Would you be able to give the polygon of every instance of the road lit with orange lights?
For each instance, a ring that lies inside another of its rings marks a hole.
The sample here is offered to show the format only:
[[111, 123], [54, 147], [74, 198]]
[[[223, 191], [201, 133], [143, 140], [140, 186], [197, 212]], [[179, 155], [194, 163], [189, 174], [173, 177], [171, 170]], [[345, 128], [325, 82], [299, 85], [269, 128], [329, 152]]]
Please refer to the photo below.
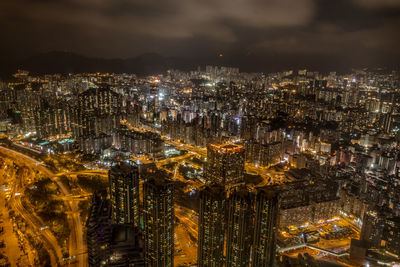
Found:
[[[86, 245], [83, 238], [83, 230], [80, 215], [78, 208], [78, 204], [73, 200], [68, 198], [71, 194], [68, 189], [64, 186], [62, 182], [57, 179], [55, 174], [45, 167], [42, 162], [36, 160], [28, 156], [10, 149], [0, 146], [0, 151], [4, 152], [9, 156], [16, 160], [22, 161], [26, 165], [44, 174], [50, 178], [59, 188], [61, 192], [64, 197], [64, 201], [65, 205], [70, 211], [67, 217], [70, 227], [71, 231], [71, 235], [69, 245], [69, 252], [70, 256], [76, 256], [76, 263], [68, 263], [69, 265], [74, 266], [87, 266]], [[61, 261], [59, 253], [56, 254], [60, 262]]]

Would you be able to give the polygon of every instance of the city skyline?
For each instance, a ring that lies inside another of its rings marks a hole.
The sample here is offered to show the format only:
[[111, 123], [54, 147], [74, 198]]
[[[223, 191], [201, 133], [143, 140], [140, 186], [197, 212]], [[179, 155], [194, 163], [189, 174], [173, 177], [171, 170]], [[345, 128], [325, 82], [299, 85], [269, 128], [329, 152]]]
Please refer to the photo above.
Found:
[[284, 267], [333, 264], [357, 267], [383, 262], [390, 266], [399, 262], [400, 184], [400, 73], [394, 70], [386, 73], [360, 70], [345, 74], [334, 72], [326, 73], [304, 69], [269, 73], [247, 73], [233, 67], [208, 65], [187, 71], [171, 69], [157, 75], [141, 76], [131, 73], [32, 74], [24, 69], [13, 74], [13, 82], [0, 82], [0, 184], [4, 185], [1, 194], [0, 252], [4, 255], [0, 262], [28, 266], [52, 266], [67, 264], [74, 266], [221, 266], [269, 266]]
[[400, 266], [400, 0], [146, 0], [2, 0], [0, 4], [0, 172], [0, 266], [55, 267], [356, 267]]

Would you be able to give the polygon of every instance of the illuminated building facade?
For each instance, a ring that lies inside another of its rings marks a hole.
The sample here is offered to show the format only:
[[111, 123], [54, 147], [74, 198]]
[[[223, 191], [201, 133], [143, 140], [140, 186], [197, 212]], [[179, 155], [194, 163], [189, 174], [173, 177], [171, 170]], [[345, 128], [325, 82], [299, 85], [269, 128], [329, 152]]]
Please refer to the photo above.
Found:
[[224, 241], [225, 219], [225, 208], [226, 194], [223, 187], [216, 185], [204, 188], [200, 193], [200, 212], [199, 216], [198, 253], [198, 266], [201, 267], [205, 266], [214, 267], [222, 266], [224, 261], [223, 255], [224, 253]]
[[218, 145], [214, 144], [210, 144], [207, 148], [207, 158], [206, 179], [208, 183], [215, 183], [229, 187], [238, 184], [243, 183], [244, 165], [245, 155], [243, 146], [234, 144], [224, 144]]
[[254, 195], [244, 186], [240, 186], [233, 189], [229, 196], [227, 206], [227, 214], [228, 218], [227, 223], [227, 236], [226, 257], [225, 266], [249, 266], [250, 260], [250, 251], [252, 243], [252, 239], [253, 229], [252, 225], [253, 219], [253, 213]]
[[167, 180], [163, 177], [161, 172], [156, 172], [153, 170], [148, 170], [147, 177], [143, 187], [143, 205], [145, 248], [145, 266], [152, 267], [174, 267], [174, 190], [173, 183]]
[[280, 142], [275, 142], [267, 144], [263, 144], [258, 142], [250, 141], [245, 143], [246, 162], [261, 166], [269, 166], [277, 164], [281, 161], [281, 157], [282, 143]]
[[384, 238], [383, 244], [386, 250], [387, 251], [392, 254], [397, 255], [395, 256], [400, 257], [400, 217], [392, 217], [394, 218], [390, 218], [385, 221], [385, 228], [384, 235], [383, 240]]
[[[71, 127], [73, 138], [80, 138], [82, 143], [87, 138], [92, 138], [92, 139], [101, 135], [105, 135], [110, 136], [113, 131], [120, 128], [120, 124], [122, 103], [121, 95], [112, 91], [107, 86], [95, 87], [89, 89], [78, 95], [76, 105], [71, 110], [71, 118], [72, 122]], [[101, 149], [108, 148], [108, 146], [106, 147], [101, 146]], [[97, 146], [101, 143], [97, 142]], [[89, 151], [94, 150], [90, 148]]]
[[121, 102], [121, 96], [106, 87], [97, 87], [95, 88], [91, 88], [80, 94], [78, 96], [77, 106], [74, 113], [75, 127], [73, 131], [74, 136], [83, 136], [91, 134], [95, 134], [96, 135], [100, 133], [110, 134], [111, 130], [114, 129], [119, 128], [120, 110], [122, 105]]
[[313, 223], [340, 215], [340, 211], [341, 203], [339, 199], [339, 191], [338, 182], [315, 175], [309, 170], [307, 169], [292, 169], [284, 174], [286, 175], [291, 182], [285, 184], [280, 194], [280, 217], [279, 221], [280, 227], [287, 227], [291, 225], [302, 225], [306, 223]]
[[155, 133], [149, 132], [139, 132], [133, 131], [126, 129], [121, 129], [113, 132], [113, 143], [116, 149], [125, 151], [136, 154], [147, 154], [151, 155], [155, 158], [162, 156], [164, 151], [164, 143], [159, 135]]
[[378, 247], [381, 246], [381, 242], [384, 231], [385, 221], [385, 214], [379, 212], [379, 210], [370, 210], [364, 214], [363, 223], [360, 235], [360, 240], [368, 242], [374, 247]]
[[374, 210], [371, 210], [365, 213], [361, 232], [360, 236], [360, 240], [368, 242], [372, 247], [377, 248], [384, 248], [388, 252], [395, 255], [400, 256], [400, 217], [392, 217], [388, 218], [389, 214], [377, 209]]
[[89, 214], [86, 224], [87, 231], [86, 238], [86, 242], [88, 254], [88, 266], [100, 266], [102, 259], [102, 255], [106, 254], [106, 247], [107, 241], [111, 238], [112, 232], [111, 222], [110, 217], [110, 202], [106, 198], [106, 192], [103, 192], [103, 195], [99, 194], [94, 194], [92, 198], [91, 208]]
[[274, 262], [276, 246], [276, 234], [278, 226], [279, 208], [279, 198], [276, 192], [266, 188], [258, 189], [255, 204], [254, 236], [253, 238], [252, 266], [263, 267], [273, 266]]
[[64, 101], [57, 101], [54, 103], [52, 103], [45, 98], [41, 98], [39, 102], [39, 106], [34, 110], [34, 114], [35, 128], [37, 135], [43, 138], [64, 134], [68, 134], [70, 131], [70, 114], [69, 105]]
[[139, 227], [140, 216], [139, 211], [139, 176], [138, 167], [122, 162], [110, 168], [109, 174], [110, 192], [110, 196], [112, 211], [112, 219], [115, 224], [132, 224], [137, 227]]
[[143, 267], [144, 265], [143, 248], [143, 240], [141, 232], [139, 229], [131, 224], [112, 224], [110, 216], [111, 210], [110, 201], [106, 197], [106, 191], [101, 195], [94, 194], [92, 201], [92, 204], [87, 222], [86, 223], [87, 231], [86, 238], [88, 254], [88, 265], [91, 267], [105, 266], [114, 267], [128, 266]]

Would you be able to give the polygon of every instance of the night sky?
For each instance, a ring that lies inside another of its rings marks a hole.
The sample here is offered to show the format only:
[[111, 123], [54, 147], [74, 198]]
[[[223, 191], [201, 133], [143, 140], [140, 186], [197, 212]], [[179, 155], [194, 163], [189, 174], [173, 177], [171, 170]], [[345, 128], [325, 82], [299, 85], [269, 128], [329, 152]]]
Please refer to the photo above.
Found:
[[188, 58], [215, 58], [222, 53], [225, 63], [254, 70], [261, 69], [266, 66], [279, 68], [284, 67], [305, 67], [329, 69], [353, 66], [386, 66], [391, 67], [398, 66], [400, 57], [400, 0], [190, 0], [9, 0], [0, 0], [0, 56], [5, 59], [17, 59], [51, 51], [67, 51], [91, 57], [114, 58], [126, 58], [133, 57], [146, 53], [155, 53], [165, 56]]

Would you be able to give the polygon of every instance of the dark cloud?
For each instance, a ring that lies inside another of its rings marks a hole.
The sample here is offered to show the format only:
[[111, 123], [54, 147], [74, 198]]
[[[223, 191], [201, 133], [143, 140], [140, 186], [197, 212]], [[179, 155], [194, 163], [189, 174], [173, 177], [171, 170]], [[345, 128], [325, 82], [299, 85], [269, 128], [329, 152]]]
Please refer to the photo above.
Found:
[[400, 1], [396, 0], [354, 0], [358, 5], [369, 8], [399, 8], [400, 6]]
[[[283, 61], [295, 65], [297, 59], [315, 61], [313, 57], [335, 58], [346, 57], [353, 57], [355, 61], [367, 57], [373, 58], [368, 64], [391, 62], [400, 55], [399, 50], [400, 41], [398, 30], [400, 23], [400, 1], [396, 0], [209, 0], [145, 0], [35, 0], [1, 0], [0, 5], [0, 33], [3, 38], [0, 47], [2, 55], [10, 57], [25, 56], [35, 53], [56, 50], [66, 50], [91, 56], [108, 57], [128, 57], [147, 52], [155, 52], [167, 55], [190, 57], [209, 56], [221, 52], [230, 57], [229, 61], [238, 65], [247, 60], [249, 56], [264, 58], [266, 63], [272, 57], [285, 57]], [[258, 59], [256, 64], [264, 64]]]
[[197, 34], [203, 35], [210, 38], [229, 42], [237, 40], [231, 30], [220, 22], [224, 20], [230, 20], [239, 24], [262, 28], [280, 26], [298, 26], [306, 23], [312, 18], [312, 0], [270, 0], [266, 1], [256, 0], [190, 0], [186, 1], [174, 0], [160, 1], [156, 0], [138, 1], [126, 1], [104, 0], [96, 1], [90, 0], [38, 1], [15, 0], [11, 2], [3, 2], [0, 7], [9, 18], [15, 15], [38, 22], [54, 23], [78, 27], [89, 27], [100, 30], [110, 30], [119, 32], [129, 35], [136, 35], [166, 38], [190, 38]]

